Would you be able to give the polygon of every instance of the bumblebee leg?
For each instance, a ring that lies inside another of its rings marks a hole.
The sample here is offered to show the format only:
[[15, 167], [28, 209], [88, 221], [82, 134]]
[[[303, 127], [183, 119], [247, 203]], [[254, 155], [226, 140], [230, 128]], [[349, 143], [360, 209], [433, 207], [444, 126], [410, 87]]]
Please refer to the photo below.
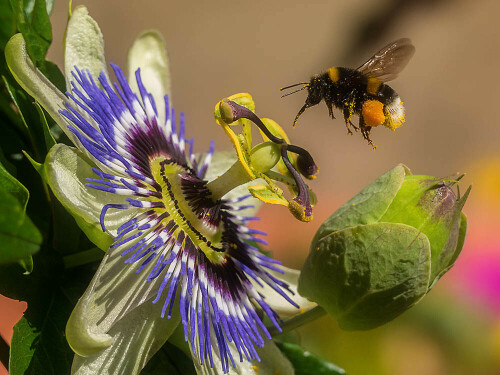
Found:
[[325, 99], [325, 104], [327, 105], [329, 112], [330, 117], [333, 119], [335, 119], [335, 117], [333, 111], [333, 102], [332, 104], [331, 100]]
[[351, 120], [350, 122], [351, 112], [349, 108], [350, 107], [344, 107], [343, 110], [343, 114], [348, 134], [352, 135], [353, 134], [350, 128], [350, 124], [351, 126], [352, 124]]
[[369, 145], [371, 145], [373, 149], [376, 149], [377, 147], [371, 140], [369, 135], [372, 127], [368, 126], [364, 123], [364, 119], [363, 119], [362, 115], [360, 116], [359, 127], [360, 129], [364, 139], [366, 139]]

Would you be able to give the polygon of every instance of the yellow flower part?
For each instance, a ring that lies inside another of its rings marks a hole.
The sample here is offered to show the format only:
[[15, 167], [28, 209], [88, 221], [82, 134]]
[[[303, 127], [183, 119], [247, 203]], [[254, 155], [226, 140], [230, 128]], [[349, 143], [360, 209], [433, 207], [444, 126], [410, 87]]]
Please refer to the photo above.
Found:
[[[255, 114], [255, 104], [250, 94], [246, 93], [238, 93], [218, 102], [215, 107], [214, 116], [216, 121], [223, 129], [234, 146], [238, 160], [228, 172], [228, 176], [222, 176], [217, 180], [211, 182], [211, 190], [216, 192], [215, 198], [222, 197], [230, 186], [225, 182], [238, 180], [243, 183], [261, 178], [265, 183], [249, 187], [250, 194], [263, 202], [287, 206], [293, 215], [301, 221], [312, 221], [312, 212], [309, 189], [300, 176], [299, 173], [309, 179], [315, 178], [318, 169], [309, 153], [305, 150], [297, 146], [291, 145], [288, 137], [282, 127], [273, 120], [266, 118], [260, 119]], [[259, 127], [260, 133], [264, 142], [254, 146], [252, 145], [251, 122]], [[286, 184], [293, 196], [292, 200], [287, 199], [275, 181]], [[236, 125], [241, 125], [241, 133], [235, 133]], [[273, 166], [277, 166], [277, 171], [272, 170]]]

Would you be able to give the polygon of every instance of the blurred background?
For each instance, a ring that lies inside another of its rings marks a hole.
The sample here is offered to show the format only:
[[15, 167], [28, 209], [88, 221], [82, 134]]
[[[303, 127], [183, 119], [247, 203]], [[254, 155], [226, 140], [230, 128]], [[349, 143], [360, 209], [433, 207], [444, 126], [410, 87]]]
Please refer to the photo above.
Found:
[[[319, 199], [312, 224], [296, 222], [282, 206], [263, 207], [257, 227], [269, 233], [269, 249], [287, 266], [300, 268], [307, 256], [309, 243], [320, 224], [344, 202], [381, 174], [399, 163], [405, 163], [414, 173], [443, 176], [459, 172], [468, 173], [461, 183], [463, 190], [473, 183], [472, 193], [464, 209], [469, 219], [469, 232], [462, 254], [455, 266], [417, 306], [387, 325], [368, 332], [342, 332], [333, 319], [326, 317], [299, 331], [296, 338], [304, 347], [344, 368], [351, 375], [381, 375], [500, 374], [500, 160], [500, 125], [496, 111], [500, 102], [500, 80], [498, 76], [500, 45], [497, 16], [500, 12], [498, 0], [399, 0], [303, 1], [289, 0], [259, 1], [178, 1], [89, 0], [73, 2], [73, 7], [84, 3], [104, 33], [107, 60], [125, 66], [128, 48], [141, 30], [154, 28], [163, 32], [170, 56], [175, 109], [186, 113], [188, 139], [194, 135], [198, 152], [205, 150], [210, 139], [214, 139], [218, 150], [231, 148], [224, 134], [213, 121], [213, 107], [218, 100], [238, 92], [250, 92], [254, 98], [258, 116], [272, 118], [283, 126], [293, 142], [309, 149], [321, 169], [318, 178], [310, 184]], [[305, 91], [281, 99], [279, 87], [306, 80], [332, 66], [357, 67], [384, 45], [401, 37], [410, 37], [416, 47], [416, 54], [402, 74], [390, 84], [400, 95], [406, 106], [406, 123], [395, 132], [382, 128], [373, 130], [371, 136], [378, 148], [374, 151], [359, 134], [348, 136], [340, 114], [332, 121], [324, 103], [306, 111], [295, 130], [290, 125], [306, 97]], [[62, 43], [67, 16], [67, 1], [56, 0], [52, 17], [54, 40], [48, 57], [62, 67]], [[0, 297], [1, 333], [9, 342], [13, 325], [23, 312], [26, 305]]]

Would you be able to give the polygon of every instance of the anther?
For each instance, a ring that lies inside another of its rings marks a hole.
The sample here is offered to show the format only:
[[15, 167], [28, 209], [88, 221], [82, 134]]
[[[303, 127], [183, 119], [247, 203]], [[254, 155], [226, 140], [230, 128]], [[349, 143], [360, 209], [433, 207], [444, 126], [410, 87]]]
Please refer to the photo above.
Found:
[[222, 120], [228, 124], [229, 124], [243, 118], [247, 119], [251, 121], [258, 126], [261, 131], [273, 142], [278, 144], [282, 144], [286, 143], [284, 139], [274, 136], [268, 129], [256, 114], [251, 111], [247, 108], [236, 103], [232, 101], [226, 99], [221, 101], [219, 107]]
[[297, 162], [297, 166], [299, 171], [302, 175], [308, 179], [315, 179], [318, 172], [319, 168], [315, 163], [312, 157], [308, 151], [298, 146], [292, 145], [288, 145], [288, 151], [292, 152], [298, 155]]
[[292, 200], [299, 205], [292, 205], [289, 207], [291, 212], [300, 220], [305, 221], [312, 221], [312, 207], [310, 203], [309, 189], [291, 163], [288, 158], [287, 151], [287, 145], [284, 145], [281, 150], [282, 158], [287, 168], [290, 172], [294, 179], [298, 189], [298, 195]]

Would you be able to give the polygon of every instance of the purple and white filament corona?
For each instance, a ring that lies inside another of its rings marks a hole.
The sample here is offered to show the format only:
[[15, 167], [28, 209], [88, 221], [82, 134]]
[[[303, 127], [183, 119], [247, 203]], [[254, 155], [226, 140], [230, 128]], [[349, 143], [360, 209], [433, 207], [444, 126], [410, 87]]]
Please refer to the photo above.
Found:
[[[193, 153], [193, 140], [184, 140], [185, 122], [181, 113], [178, 132], [173, 109], [169, 109], [169, 100], [165, 95], [166, 121], [162, 124], [153, 97], [142, 84], [139, 70], [135, 73], [140, 95], [133, 93], [120, 68], [111, 64], [118, 82], [112, 86], [103, 73], [94, 81], [90, 74], [77, 69], [73, 75], [72, 92], [67, 94], [71, 100], [61, 112], [71, 123], [69, 128], [98, 166], [94, 171], [96, 178], [88, 179], [87, 187], [124, 196], [123, 204], [105, 204], [101, 214], [101, 226], [105, 231], [105, 214], [110, 209], [138, 209], [138, 214], [121, 225], [109, 251], [120, 251], [123, 258], [123, 267], [139, 264], [136, 277], [152, 285], [153, 293], [152, 303], [163, 303], [162, 316], [171, 317], [173, 307], [179, 308], [186, 339], [202, 364], [213, 366], [212, 348], [217, 348], [224, 372], [228, 372], [230, 364], [236, 365], [228, 346], [233, 344], [239, 354], [239, 360], [259, 360], [255, 347], [264, 346], [264, 337], [271, 338], [257, 311], [262, 310], [279, 330], [278, 317], [254, 286], [267, 284], [291, 304], [298, 307], [284, 290], [289, 291], [287, 284], [271, 275], [267, 270], [279, 270], [275, 265], [280, 263], [265, 256], [248, 242], [266, 242], [256, 236], [265, 233], [247, 228], [246, 223], [257, 218], [238, 215], [238, 211], [248, 207], [236, 204], [249, 196], [214, 201], [204, 179], [214, 151], [212, 142], [209, 153], [198, 159]], [[179, 294], [179, 304], [173, 304]]]

